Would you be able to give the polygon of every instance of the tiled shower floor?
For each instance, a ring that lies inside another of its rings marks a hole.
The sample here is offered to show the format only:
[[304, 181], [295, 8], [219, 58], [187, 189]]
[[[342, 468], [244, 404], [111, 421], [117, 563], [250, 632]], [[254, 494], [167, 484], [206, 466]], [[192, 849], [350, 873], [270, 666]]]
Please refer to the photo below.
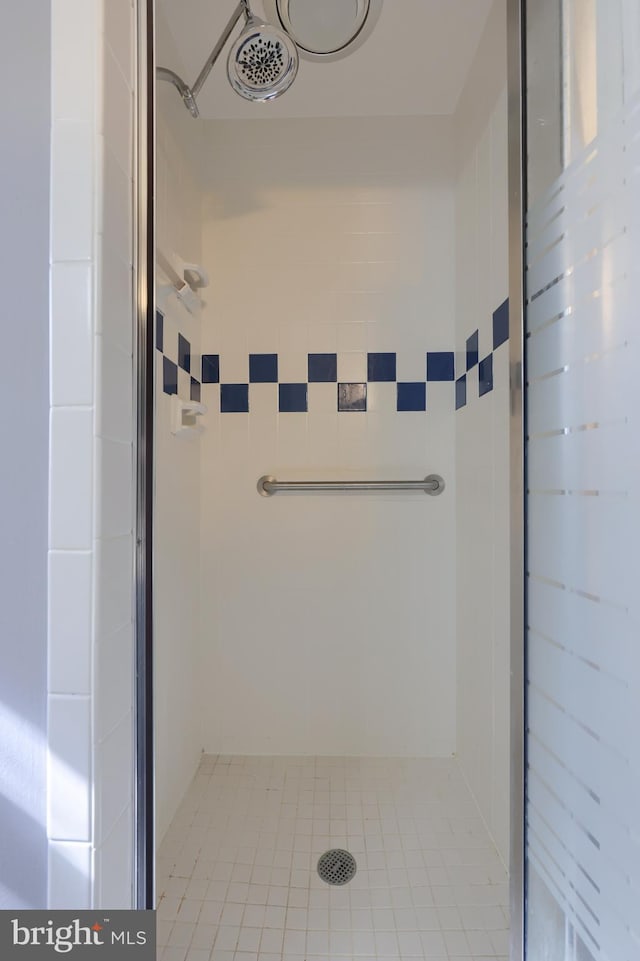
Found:
[[[433, 961], [496, 959], [506, 961], [508, 950], [507, 877], [455, 759], [390, 759], [203, 756], [200, 768], [162, 844], [158, 864], [158, 958], [167, 961], [372, 961], [377, 959], [429, 959]], [[316, 875], [317, 857], [331, 847], [347, 848], [355, 857], [359, 868], [354, 879], [344, 887], [329, 886]]]

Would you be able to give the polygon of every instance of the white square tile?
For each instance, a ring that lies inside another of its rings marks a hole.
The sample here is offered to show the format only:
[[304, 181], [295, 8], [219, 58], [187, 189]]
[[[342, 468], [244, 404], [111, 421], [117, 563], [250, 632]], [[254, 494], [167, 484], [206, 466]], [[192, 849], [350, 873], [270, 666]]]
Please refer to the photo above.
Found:
[[58, 120], [53, 123], [52, 140], [51, 217], [51, 244], [53, 261], [90, 261], [94, 254], [94, 229], [95, 225], [94, 208], [94, 129], [91, 123], [68, 120]]
[[[104, 51], [104, 96], [103, 133], [106, 141], [123, 171], [131, 173], [133, 162], [133, 92], [130, 78], [126, 79], [119, 62], [111, 48], [107, 46]], [[116, 5], [121, 1], [115, 0]]]
[[128, 711], [133, 709], [133, 695], [132, 678], [134, 670], [134, 627], [131, 621], [115, 632], [99, 641], [94, 655], [100, 680], [96, 695], [96, 736], [101, 739], [109, 733]]
[[338, 353], [337, 372], [339, 382], [362, 383], [367, 381], [367, 353], [363, 351], [352, 351]]
[[215, 945], [216, 951], [235, 951], [240, 931], [240, 926], [221, 925], [218, 929]]
[[133, 393], [133, 361], [131, 355], [120, 347], [105, 335], [98, 335], [95, 339], [97, 358], [97, 389], [96, 400], [97, 432], [100, 436], [123, 443], [130, 443], [134, 435]]
[[185, 961], [209, 961], [210, 957], [210, 952], [208, 949], [194, 948], [193, 946], [188, 949]]
[[68, 840], [87, 841], [91, 840], [91, 759], [90, 752], [91, 730], [90, 701], [88, 697], [55, 696], [49, 696], [48, 713], [48, 738], [49, 746], [48, 769], [48, 807], [47, 826], [49, 837], [56, 840]]
[[214, 943], [217, 932], [217, 923], [211, 924], [207, 923], [203, 923], [202, 912], [201, 914], [192, 937], [191, 947], [194, 949], [205, 949], [210, 953]]
[[[92, 123], [95, 115], [97, 95], [95, 63], [97, 58], [97, 48], [100, 37], [99, 26], [99, 3], [94, 0], [52, 0], [51, 13], [53, 64], [52, 75], [52, 116], [54, 120], [74, 120]], [[77, 82], [80, 75], [83, 79], [82, 85]]]
[[118, 537], [130, 533], [133, 526], [133, 488], [134, 484], [133, 453], [131, 444], [115, 442], [104, 438], [99, 438], [96, 443], [96, 467], [95, 490], [96, 520], [96, 535], [100, 538]]
[[102, 166], [103, 188], [97, 226], [99, 232], [103, 237], [104, 243], [120, 250], [125, 263], [132, 263], [133, 250], [132, 246], [133, 230], [133, 188], [131, 172], [123, 170], [104, 137], [98, 137], [99, 160]]
[[133, 40], [134, 36], [133, 7], [129, 0], [111, 0], [105, 8], [104, 30], [105, 40], [117, 58], [124, 76], [131, 88], [133, 84]]
[[97, 790], [96, 835], [99, 842], [108, 836], [125, 809], [133, 804], [133, 787], [132, 783], [134, 728], [133, 718], [130, 709], [114, 729], [100, 742], [96, 749], [96, 778]]
[[169, 939], [169, 946], [178, 947], [189, 947], [195, 928], [195, 924], [188, 922], [184, 922], [176, 921], [172, 929]]
[[49, 674], [48, 688], [52, 693], [67, 694], [90, 694], [91, 638], [92, 582], [92, 555], [88, 552], [63, 552], [49, 552], [48, 670]]
[[102, 905], [107, 905], [116, 909], [130, 909], [134, 907], [133, 875], [132, 853], [134, 842], [133, 807], [131, 804], [122, 814], [114, 828], [95, 854], [95, 872], [97, 891], [97, 897]]
[[93, 463], [93, 415], [90, 409], [55, 408], [51, 411], [50, 456], [50, 547], [55, 550], [91, 550], [93, 533], [91, 516]]
[[91, 908], [92, 853], [91, 844], [71, 843], [51, 840], [48, 847], [48, 886], [47, 907], [54, 910], [77, 910]]
[[284, 930], [273, 928], [264, 928], [262, 932], [260, 947], [261, 952], [281, 953], [284, 937]]
[[306, 932], [302, 931], [285, 930], [284, 935], [284, 946], [283, 948], [284, 954], [304, 954], [306, 943]]
[[188, 950], [186, 946], [181, 947], [171, 946], [166, 946], [163, 951], [161, 961], [186, 961], [187, 950]]
[[100, 540], [96, 545], [95, 566], [96, 608], [96, 632], [99, 640], [106, 638], [132, 622], [133, 610], [132, 584], [133, 580], [133, 542], [130, 533], [122, 536]]
[[53, 263], [51, 270], [51, 402], [53, 406], [90, 406], [93, 402], [93, 266], [89, 263]]
[[115, 243], [108, 242], [101, 236], [98, 241], [98, 252], [99, 256], [98, 269], [99, 283], [98, 287], [99, 305], [98, 315], [96, 319], [96, 330], [106, 336], [109, 340], [127, 353], [132, 354], [133, 348], [133, 270], [131, 264], [127, 262], [125, 252], [117, 248]]

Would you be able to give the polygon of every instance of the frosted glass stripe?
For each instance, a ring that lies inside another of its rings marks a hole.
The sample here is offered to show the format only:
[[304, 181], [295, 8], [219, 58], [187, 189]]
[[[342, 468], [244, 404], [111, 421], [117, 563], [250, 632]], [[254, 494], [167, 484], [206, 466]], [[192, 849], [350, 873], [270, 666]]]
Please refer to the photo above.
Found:
[[637, 553], [640, 548], [640, 268], [640, 96], [635, 99], [572, 164], [529, 213], [527, 230], [528, 572], [528, 857], [597, 961], [633, 961], [640, 956], [640, 596]]

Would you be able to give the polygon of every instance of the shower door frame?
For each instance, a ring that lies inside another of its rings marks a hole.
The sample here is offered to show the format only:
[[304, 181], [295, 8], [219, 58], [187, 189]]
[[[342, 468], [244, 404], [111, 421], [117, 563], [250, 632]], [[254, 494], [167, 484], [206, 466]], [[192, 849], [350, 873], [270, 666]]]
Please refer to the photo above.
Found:
[[134, 787], [133, 907], [140, 910], [156, 909], [155, 874], [155, 787], [153, 595], [154, 456], [155, 391], [154, 386], [155, 346], [155, 119], [156, 111], [155, 76], [155, 0], [135, 0], [137, 84], [134, 149], [135, 191], [135, 260], [134, 264], [136, 329], [134, 333], [134, 394], [136, 401], [135, 551], [134, 562], [135, 643], [133, 688], [135, 717]]
[[525, 899], [525, 797], [526, 791], [525, 734], [526, 714], [525, 691], [525, 617], [525, 548], [526, 544], [525, 477], [525, 430], [526, 418], [524, 384], [526, 380], [526, 356], [524, 330], [524, 287], [525, 265], [524, 206], [526, 195], [526, 0], [507, 0], [508, 132], [509, 299], [510, 441], [510, 738], [510, 961], [526, 961]]
[[[153, 655], [153, 558], [155, 298], [155, 48], [154, 20], [155, 0], [136, 0], [137, 40], [136, 221], [134, 225], [136, 239], [135, 266], [136, 287], [135, 378], [137, 422], [136, 429], [136, 523], [134, 583], [136, 614], [135, 667], [135, 715], [136, 719], [135, 774], [134, 904], [137, 909], [155, 909], [155, 842]], [[511, 689], [510, 722], [511, 753], [510, 922], [511, 934], [510, 961], [523, 961], [526, 952], [524, 923], [525, 885], [524, 875], [525, 677], [525, 628], [524, 555], [526, 522], [524, 491], [524, 268], [523, 202], [525, 195], [525, 123], [524, 38], [526, 0], [507, 0], [509, 179], [510, 429], [510, 532], [511, 564], [510, 577]]]

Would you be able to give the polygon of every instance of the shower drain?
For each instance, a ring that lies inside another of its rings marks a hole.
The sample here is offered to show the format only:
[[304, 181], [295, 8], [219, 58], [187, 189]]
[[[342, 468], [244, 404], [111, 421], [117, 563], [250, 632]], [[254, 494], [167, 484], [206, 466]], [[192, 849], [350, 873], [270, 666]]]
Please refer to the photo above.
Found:
[[326, 852], [320, 857], [317, 867], [318, 874], [322, 880], [331, 885], [343, 885], [348, 883], [355, 876], [357, 868], [356, 862], [354, 858], [348, 851], [340, 849], [333, 849]]

